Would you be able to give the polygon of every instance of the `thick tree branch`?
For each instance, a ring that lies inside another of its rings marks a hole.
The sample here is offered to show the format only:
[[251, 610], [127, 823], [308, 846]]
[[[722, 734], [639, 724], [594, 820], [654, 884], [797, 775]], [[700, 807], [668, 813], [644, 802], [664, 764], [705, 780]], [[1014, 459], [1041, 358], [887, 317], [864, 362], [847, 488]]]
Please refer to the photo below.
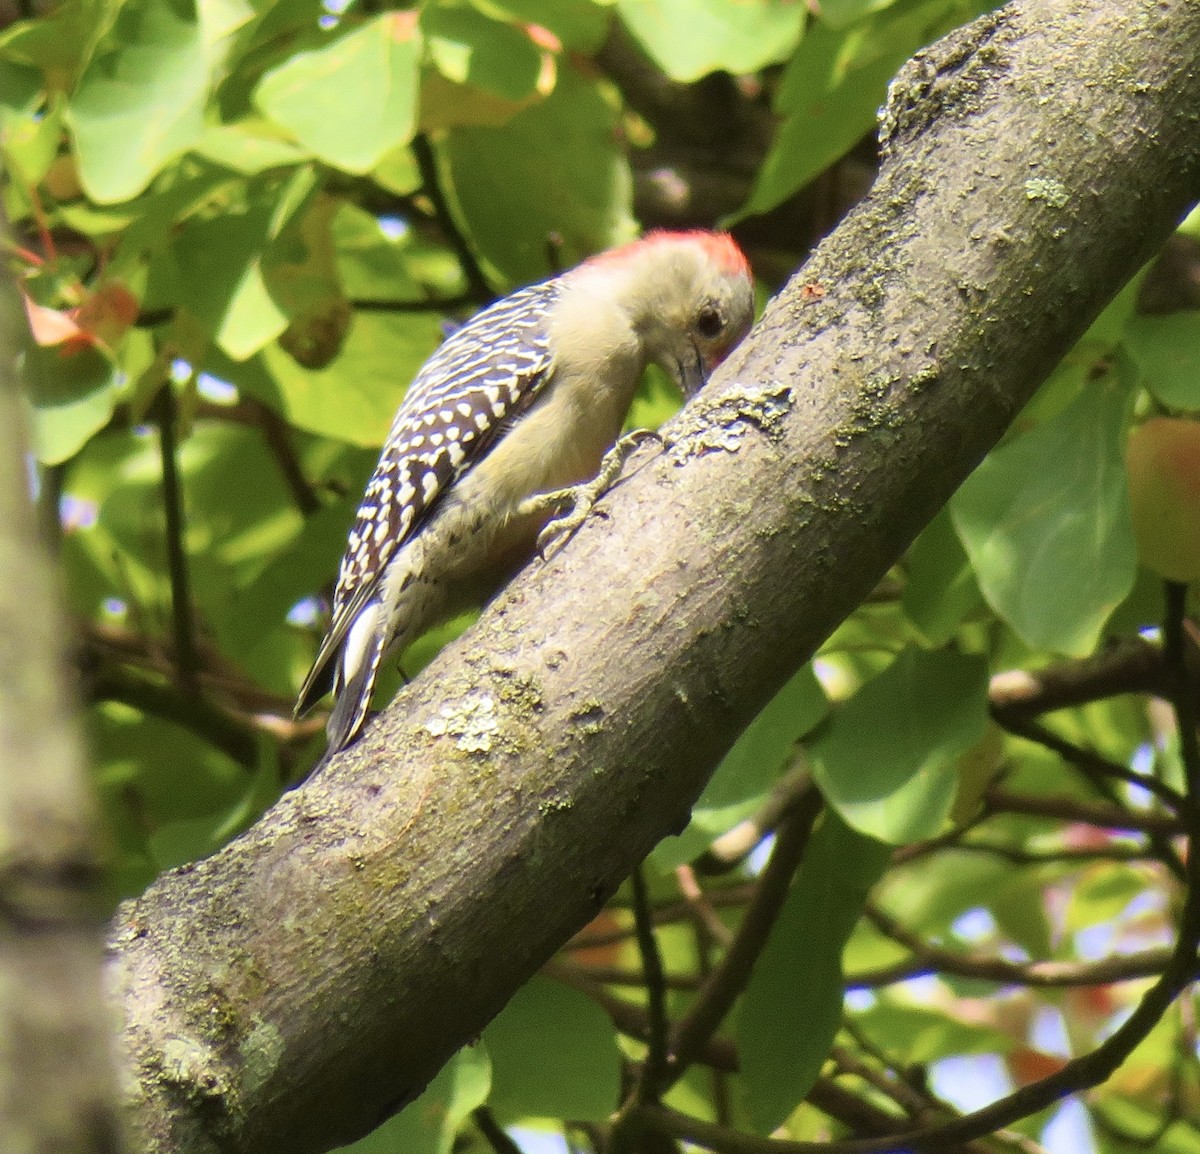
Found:
[[[157, 1151], [314, 1151], [358, 1135], [410, 1097], [602, 903], [656, 841], [682, 824], [707, 775], [743, 725], [875, 583], [998, 437], [1047, 373], [1200, 193], [1200, 7], [1188, 0], [1022, 0], [923, 53], [895, 83], [884, 128], [885, 159], [874, 191], [823, 244], [706, 392], [668, 429], [675, 446], [640, 467], [551, 562], [533, 565], [459, 642], [448, 648], [355, 745], [218, 856], [165, 877], [121, 913], [113, 934], [113, 982], [125, 1004], [127, 1064], [142, 1083], [138, 1120]], [[1184, 980], [1179, 966], [1132, 1024], [1086, 1073], [1094, 1077]]]

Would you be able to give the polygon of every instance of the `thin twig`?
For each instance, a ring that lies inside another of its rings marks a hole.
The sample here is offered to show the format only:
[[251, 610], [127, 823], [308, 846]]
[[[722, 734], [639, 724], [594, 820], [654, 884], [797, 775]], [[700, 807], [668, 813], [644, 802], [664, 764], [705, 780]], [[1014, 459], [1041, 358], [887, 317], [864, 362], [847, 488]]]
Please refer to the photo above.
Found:
[[61, 506], [66, 465], [61, 463], [50, 465], [42, 465], [39, 470], [40, 490], [38, 494], [37, 505], [38, 522], [43, 542], [52, 553], [57, 554], [62, 543], [63, 531]]
[[[1140, 787], [1154, 795], [1174, 813], [1186, 819], [1187, 799], [1158, 778], [1138, 774], [1129, 768], [1112, 762], [1095, 752], [1078, 746], [1031, 719], [1011, 719], [1003, 724], [1009, 732], [1047, 748], [1078, 769], [1106, 801], [1124, 808], [1123, 802], [1113, 787], [1113, 780]], [[1184, 868], [1167, 835], [1152, 831], [1148, 836], [1156, 855], [1177, 879], [1183, 880]]]
[[176, 404], [171, 384], [167, 381], [160, 390], [154, 406], [154, 413], [159, 429], [163, 501], [166, 525], [167, 558], [172, 600], [172, 614], [176, 661], [176, 674], [184, 685], [193, 685], [200, 665], [197, 653], [189, 573], [184, 540], [185, 531], [182, 493], [177, 461], [176, 418]]
[[693, 920], [698, 930], [702, 929], [706, 938], [712, 939], [723, 947], [728, 947], [732, 940], [732, 932], [721, 919], [699, 884], [694, 870], [691, 866], [684, 864], [676, 868], [675, 875], [680, 892], [693, 914]]
[[496, 1154], [523, 1154], [520, 1147], [500, 1125], [490, 1109], [485, 1105], [476, 1108], [472, 1113], [472, 1118], [480, 1132]]
[[[614, 944], [631, 939], [634, 934], [633, 926], [620, 926], [615, 928], [587, 929], [570, 940], [566, 949], [592, 949]], [[746, 882], [707, 892], [706, 899], [713, 906], [718, 908], [741, 907], [751, 901], [757, 889], [757, 882]], [[653, 910], [652, 920], [655, 927], [689, 919], [694, 915], [691, 906], [685, 901], [662, 904]], [[622, 908], [618, 899], [609, 904], [616, 909]]]
[[702, 988], [686, 1016], [680, 1022], [671, 1039], [669, 1085], [678, 1080], [722, 1021], [747, 983], [752, 969], [782, 908], [792, 877], [802, 858], [823, 801], [815, 789], [808, 794], [800, 807], [780, 826], [770, 860], [763, 872], [754, 898], [738, 928], [731, 946]]
[[[814, 1107], [858, 1132], [880, 1134], [889, 1132], [903, 1119], [883, 1111], [827, 1078], [821, 1078], [811, 1091], [809, 1101]], [[643, 1043], [647, 1042], [650, 1030], [649, 1018], [645, 1009], [610, 993], [602, 986], [582, 976], [574, 968], [553, 960], [541, 972], [580, 991], [603, 1009], [619, 1032]], [[737, 1053], [732, 1040], [722, 1036], [712, 1036], [705, 1043], [694, 1060], [723, 1075], [736, 1074], [739, 1068]]]
[[[76, 659], [85, 693], [93, 699], [124, 700], [138, 708], [195, 729], [208, 740], [226, 749], [235, 760], [242, 760], [236, 750], [246, 751], [249, 732], [260, 731], [284, 746], [307, 743], [325, 724], [320, 717], [292, 720], [292, 699], [263, 690], [224, 665], [219, 654], [201, 645], [201, 666], [195, 679], [204, 694], [182, 694], [177, 686], [169, 691], [176, 701], [168, 701], [166, 688], [161, 695], [153, 692], [158, 682], [152, 682], [148, 691], [138, 673], [148, 673], [171, 684], [176, 666], [172, 648], [159, 645], [154, 638], [87, 620], [76, 625], [81, 642]], [[224, 717], [207, 716], [212, 710]], [[217, 735], [224, 728], [225, 740]]]
[[[177, 656], [169, 643], [161, 644], [154, 638], [113, 625], [84, 620], [76, 624], [86, 649], [93, 651], [88, 660], [119, 662], [169, 678], [177, 666]], [[266, 713], [290, 717], [294, 702], [288, 697], [262, 689], [230, 667], [217, 651], [202, 645], [200, 651], [202, 658], [198, 679], [206, 691], [223, 695], [235, 703], [239, 711], [246, 713]]]
[[438, 222], [447, 242], [454, 251], [466, 280], [471, 298], [482, 303], [488, 303], [495, 299], [495, 294], [489, 285], [475, 256], [455, 219], [440, 183], [435, 152], [427, 134], [418, 133], [410, 143], [422, 180], [424, 191], [433, 205]]
[[[555, 959], [542, 966], [541, 974], [578, 990], [603, 1009], [619, 1032], [643, 1043], [649, 1043], [650, 1031], [649, 1015], [643, 1007], [614, 994], [603, 985], [593, 980], [586, 972], [568, 963]], [[736, 1051], [731, 1040], [717, 1036], [709, 1039], [695, 1061], [709, 1067], [729, 1073], [737, 1072], [738, 1067]]]
[[847, 988], [871, 988], [935, 972], [1033, 988], [1056, 988], [1106, 984], [1160, 976], [1172, 957], [1170, 949], [1151, 949], [1136, 954], [1109, 957], [1092, 962], [1045, 961], [1021, 964], [996, 956], [963, 953], [930, 944], [904, 927], [879, 907], [868, 902], [863, 913], [884, 935], [908, 949], [914, 957], [880, 969], [847, 976]]
[[[705, 895], [692, 867], [686, 864], [678, 866], [675, 872], [680, 890], [693, 910], [692, 926], [698, 975], [706, 982], [713, 969], [713, 956], [717, 946], [727, 947], [732, 939], [732, 934]], [[733, 1107], [728, 1074], [715, 1068], [710, 1071], [710, 1089], [716, 1122], [729, 1125], [733, 1116]]]
[[1008, 732], [1040, 745], [1076, 766], [1090, 777], [1110, 778], [1142, 789], [1153, 795], [1176, 814], [1182, 813], [1188, 804], [1183, 795], [1156, 777], [1140, 774], [1129, 768], [1113, 762], [1096, 752], [1077, 745], [1035, 721], [1027, 719], [1009, 719], [1001, 723]]
[[1164, 659], [1167, 665], [1170, 687], [1170, 700], [1175, 713], [1189, 799], [1192, 803], [1189, 824], [1189, 838], [1194, 841], [1200, 832], [1200, 822], [1197, 817], [1197, 800], [1200, 796], [1200, 741], [1197, 734], [1197, 716], [1193, 685], [1187, 663], [1186, 632], [1186, 608], [1187, 586], [1177, 582], [1166, 582], [1167, 615], [1164, 624]]
[[243, 403], [249, 404], [258, 417], [258, 425], [286, 484], [297, 508], [305, 517], [310, 516], [320, 509], [320, 502], [315, 491], [305, 475], [292, 443], [290, 428], [281, 416], [268, 406], [245, 397]]
[[445, 313], [467, 308], [484, 302], [477, 293], [463, 292], [452, 296], [417, 300], [407, 300], [356, 298], [349, 301], [350, 307], [355, 311], [403, 314], [420, 313]]
[[[646, 988], [649, 980], [644, 969], [597, 965], [580, 962], [574, 965], [578, 971], [592, 980], [609, 986], [628, 987], [641, 989]], [[696, 976], [663, 973], [661, 983], [664, 989], [691, 992], [698, 990], [702, 981]], [[637, 938], [637, 933], [634, 929], [632, 936]]]
[[893, 1102], [911, 1119], [918, 1121], [929, 1120], [931, 1116], [944, 1116], [945, 1110], [937, 1103], [933, 1102], [896, 1077], [889, 1069], [880, 1069], [865, 1061], [846, 1047], [836, 1044], [831, 1049], [830, 1056], [835, 1063], [839, 1075], [851, 1075], [864, 1081]]
[[200, 694], [182, 694], [173, 685], [154, 682], [127, 669], [117, 667], [99, 670], [87, 678], [84, 688], [88, 701], [118, 701], [145, 714], [161, 718], [188, 730], [248, 771], [258, 763], [258, 744], [254, 727], [240, 716], [229, 712]]
[[[1019, 846], [979, 839], [957, 841], [951, 848], [962, 852], [993, 856], [1017, 865], [1034, 866], [1049, 864], [1086, 864], [1101, 861], [1132, 863], [1158, 860], [1143, 845], [1115, 842], [1106, 846], [1066, 846], [1043, 850], [1030, 850]], [[916, 843], [912, 846], [900, 847], [893, 856], [893, 865], [915, 860], [943, 847], [937, 846], [930, 847], [930, 843]]]
[[1106, 803], [1086, 801], [1068, 795], [1036, 794], [1021, 794], [997, 787], [990, 787], [985, 794], [985, 803], [991, 812], [1015, 813], [1092, 825], [1107, 829], [1129, 831], [1136, 830], [1151, 834], [1162, 833], [1172, 835], [1184, 832], [1184, 824], [1180, 819], [1160, 813], [1130, 811], [1126, 808]]
[[695, 872], [706, 875], [718, 875], [734, 869], [789, 813], [793, 812], [813, 786], [806, 753], [802, 749], [797, 755], [793, 764], [774, 784], [766, 800], [757, 812], [714, 840], [706, 851], [694, 863]]
[[668, 1034], [666, 1010], [666, 996], [663, 967], [651, 919], [651, 909], [646, 886], [643, 866], [639, 865], [632, 873], [631, 879], [637, 940], [646, 983], [649, 1024], [648, 1051], [635, 1092], [636, 1102], [643, 1103], [657, 1100], [666, 1075]]

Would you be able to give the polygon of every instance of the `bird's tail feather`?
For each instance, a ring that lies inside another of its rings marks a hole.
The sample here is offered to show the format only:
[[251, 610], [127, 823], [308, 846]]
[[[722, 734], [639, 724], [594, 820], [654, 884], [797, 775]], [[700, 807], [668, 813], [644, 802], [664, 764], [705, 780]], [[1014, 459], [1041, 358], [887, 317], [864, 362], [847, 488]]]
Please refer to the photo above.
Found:
[[[343, 650], [335, 684], [336, 700], [326, 726], [328, 745], [326, 757], [346, 747], [358, 736], [368, 716], [375, 686], [387, 645], [386, 623], [376, 605], [365, 610], [362, 625], [371, 631], [364, 637], [348, 638]], [[352, 633], [359, 633], [360, 624], [357, 620], [352, 628]]]

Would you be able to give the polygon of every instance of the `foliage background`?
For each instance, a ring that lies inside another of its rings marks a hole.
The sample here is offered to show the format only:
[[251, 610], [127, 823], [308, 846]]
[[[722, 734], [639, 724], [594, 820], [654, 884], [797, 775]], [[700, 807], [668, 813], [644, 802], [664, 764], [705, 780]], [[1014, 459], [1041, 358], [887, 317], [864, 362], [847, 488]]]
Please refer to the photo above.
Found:
[[[292, 721], [291, 700], [313, 654], [348, 523], [405, 384], [450, 325], [497, 295], [653, 227], [734, 226], [769, 293], [870, 181], [873, 123], [890, 77], [913, 51], [989, 6], [945, 0], [827, 0], [818, 7], [777, 0], [429, 0], [418, 8], [233, 0], [71, 0], [50, 10], [11, 13], [0, 37], [0, 143], [7, 173], [3, 193], [31, 334], [25, 360], [39, 508], [62, 565], [111, 852], [110, 901], [136, 893], [159, 871], [210, 853], [255, 819], [319, 754], [321, 719]], [[1184, 773], [1154, 654], [1164, 610], [1161, 576], [1194, 577], [1161, 561], [1147, 526], [1163, 508], [1131, 512], [1125, 456], [1130, 432], [1152, 416], [1183, 417], [1200, 407], [1199, 326], [1188, 284], [1199, 225], [1187, 221], [1165, 257], [1120, 295], [884, 584], [762, 714], [718, 771], [682, 836], [664, 841], [644, 868], [666, 982], [655, 982], [625, 893], [404, 1112], [358, 1146], [363, 1150], [441, 1151], [555, 1133], [595, 1146], [645, 1052], [646, 1005], [685, 1018], [703, 979], [723, 962], [783, 817], [815, 821], [791, 889], [728, 1027], [739, 1069], [710, 1057], [670, 1090], [670, 1106], [745, 1131], [834, 1138], [900, 1119], [932, 1120], [1038, 1078], [1108, 1035], [1164, 963], [1180, 889]], [[1101, 1091], [1026, 1122], [1001, 1148], [1072, 1150], [1198, 1150], [1195, 1009], [1183, 998]], [[1021, 694], [1019, 671], [1051, 669], [1073, 691], [1050, 702]], [[649, 379], [630, 422], [657, 423], [677, 403], [661, 381]], [[424, 640], [404, 660], [410, 675], [462, 621]], [[1026, 195], [1052, 199], [1062, 191], [1034, 175]]]

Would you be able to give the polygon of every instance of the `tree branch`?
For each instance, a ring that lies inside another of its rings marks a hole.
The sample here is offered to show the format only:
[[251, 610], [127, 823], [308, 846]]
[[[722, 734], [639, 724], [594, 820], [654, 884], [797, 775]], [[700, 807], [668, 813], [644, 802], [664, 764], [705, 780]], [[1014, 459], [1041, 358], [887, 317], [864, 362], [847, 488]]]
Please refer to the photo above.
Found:
[[[624, 481], [554, 559], [531, 567], [346, 750], [220, 854], [163, 878], [122, 911], [112, 934], [113, 984], [124, 1004], [127, 1069], [141, 1083], [137, 1120], [154, 1149], [305, 1153], [356, 1137], [416, 1094], [453, 1051], [478, 1033], [517, 988], [602, 905], [654, 843], [680, 825], [728, 743], [878, 580], [979, 460], [1117, 289], [1144, 262], [1200, 193], [1200, 6], [1185, 0], [1019, 0], [920, 55], [894, 83], [884, 126], [884, 159], [875, 189], [824, 243], [706, 390], [665, 431], [673, 444]], [[954, 1142], [1103, 1076], [1181, 988], [1181, 962], [1087, 1063], [955, 1126]]]
[[1167, 691], [1162, 650], [1139, 637], [1117, 643], [1098, 654], [1083, 659], [1060, 662], [1034, 671], [1012, 670], [996, 674], [990, 679], [988, 698], [993, 716], [1001, 726], [1048, 712], [1128, 693], [1148, 693], [1163, 696]]

